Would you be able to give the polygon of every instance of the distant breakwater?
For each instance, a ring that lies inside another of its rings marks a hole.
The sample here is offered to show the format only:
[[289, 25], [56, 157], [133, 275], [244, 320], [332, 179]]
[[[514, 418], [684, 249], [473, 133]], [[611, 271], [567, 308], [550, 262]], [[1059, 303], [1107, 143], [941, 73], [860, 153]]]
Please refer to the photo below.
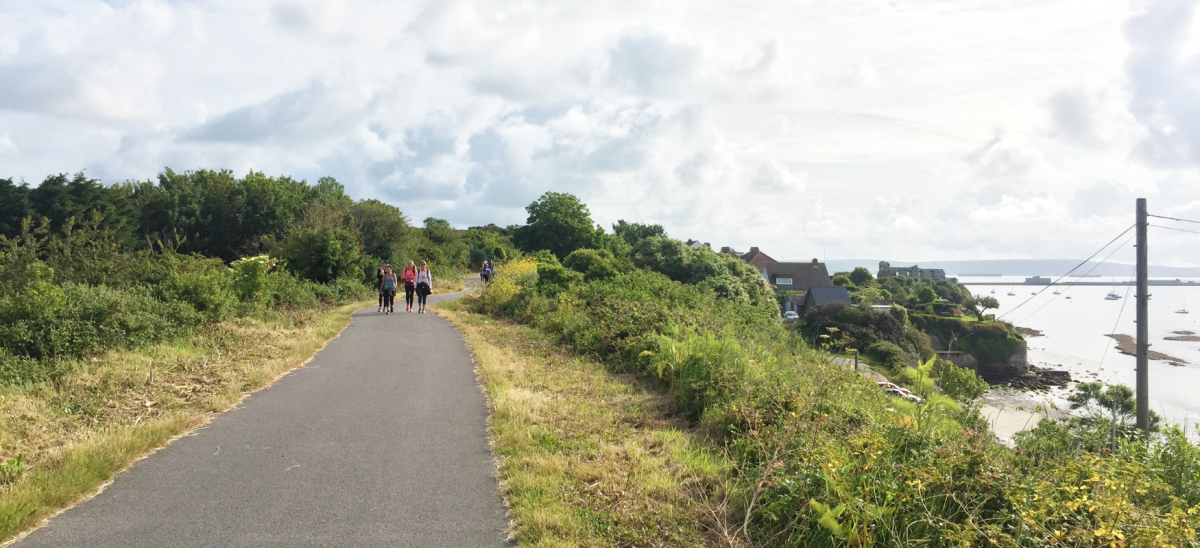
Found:
[[[1024, 282], [959, 282], [960, 285], [967, 286], [975, 285], [984, 286], [1035, 286], [1039, 287], [1052, 286], [1134, 286], [1137, 282], [1127, 281], [1108, 282], [1094, 281], [1077, 281], [1052, 283], [1023, 281]], [[1148, 286], [1171, 286], [1200, 287], [1200, 283], [1192, 281], [1170, 280], [1148, 280]]]

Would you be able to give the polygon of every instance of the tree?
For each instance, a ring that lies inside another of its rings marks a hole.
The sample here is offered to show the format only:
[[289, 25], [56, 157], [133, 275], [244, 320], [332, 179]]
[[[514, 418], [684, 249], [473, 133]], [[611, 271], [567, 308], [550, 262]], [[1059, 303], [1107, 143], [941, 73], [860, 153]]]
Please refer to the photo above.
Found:
[[842, 272], [838, 272], [833, 275], [831, 281], [834, 286], [843, 287], [854, 287], [854, 284], [850, 277], [848, 273]]
[[450, 224], [447, 220], [430, 217], [424, 220], [424, 236], [436, 245], [443, 245], [456, 239], [456, 233]]
[[996, 309], [1000, 306], [996, 298], [990, 296], [976, 295], [974, 298], [974, 302], [979, 311], [979, 319], [983, 321], [986, 310], [991, 309]]
[[407, 244], [410, 237], [410, 228], [406, 219], [399, 209], [391, 205], [375, 200], [362, 200], [353, 205], [352, 212], [355, 226], [361, 237], [365, 252], [369, 255], [378, 259], [393, 261], [399, 260], [400, 250]]
[[918, 303], [933, 303], [937, 298], [937, 294], [930, 286], [922, 284], [915, 288], [914, 295]]
[[613, 229], [615, 234], [625, 240], [630, 246], [634, 246], [643, 239], [650, 237], [659, 236], [663, 237], [667, 236], [663, 227], [657, 224], [650, 225], [637, 223], [629, 223], [623, 220], [619, 220], [618, 223], [613, 225]]
[[551, 252], [560, 259], [581, 248], [599, 248], [605, 232], [592, 221], [588, 208], [573, 195], [565, 193], [546, 192], [536, 201], [525, 207], [528, 213], [527, 224], [516, 229], [513, 239], [514, 244], [522, 250], [529, 252], [545, 249]]
[[865, 267], [856, 267], [849, 275], [850, 280], [857, 286], [862, 286], [874, 280], [874, 279], [870, 272]]
[[0, 234], [12, 239], [21, 233], [22, 219], [32, 214], [29, 198], [30, 190], [24, 183], [17, 185], [10, 179], [0, 179]]
[[857, 303], [872, 304], [882, 300], [885, 298], [883, 292], [876, 285], [870, 285], [859, 288], [851, 294], [853, 302]]

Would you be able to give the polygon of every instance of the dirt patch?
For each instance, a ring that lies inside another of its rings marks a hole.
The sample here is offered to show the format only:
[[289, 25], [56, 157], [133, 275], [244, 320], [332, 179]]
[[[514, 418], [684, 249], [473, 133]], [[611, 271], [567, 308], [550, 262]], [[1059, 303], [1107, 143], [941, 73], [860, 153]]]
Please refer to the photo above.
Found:
[[1200, 342], [1200, 336], [1192, 335], [1180, 335], [1178, 336], [1170, 336], [1164, 337], [1164, 340], [1176, 341], [1191, 342]]
[[1042, 331], [1030, 328], [1020, 327], [1014, 327], [1013, 330], [1024, 337], [1028, 338], [1039, 337], [1045, 335]]
[[1180, 331], [1175, 331], [1171, 332], [1172, 334], [1177, 335], [1196, 335], [1196, 333], [1192, 331], [1184, 330]]
[[[1132, 336], [1121, 334], [1109, 334], [1104, 335], [1113, 339], [1117, 342], [1117, 349], [1123, 354], [1136, 356], [1136, 341]], [[1166, 361], [1171, 363], [1171, 365], [1180, 366], [1188, 365], [1187, 361], [1152, 350], [1148, 350], [1148, 359], [1159, 361]]]

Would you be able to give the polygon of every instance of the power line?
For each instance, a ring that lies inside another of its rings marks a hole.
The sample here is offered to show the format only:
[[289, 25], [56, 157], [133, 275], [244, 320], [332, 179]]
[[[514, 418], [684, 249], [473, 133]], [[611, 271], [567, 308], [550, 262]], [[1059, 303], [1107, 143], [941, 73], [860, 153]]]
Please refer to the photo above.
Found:
[[[1115, 335], [1118, 326], [1124, 310], [1128, 301], [1129, 292], [1135, 284], [1127, 284], [1127, 286], [1125, 294], [1122, 300], [1122, 304], [1110, 335]], [[1105, 343], [1105, 349], [1099, 364], [1097, 372], [1103, 371], [1103, 364], [1110, 349], [1112, 346], [1111, 341]]]
[[1017, 306], [1007, 312], [996, 318], [996, 320], [999, 320], [1015, 311], [1034, 299], [1039, 295], [1070, 274], [1081, 267], [1093, 258], [1098, 255], [1115, 242], [1135, 227], [1137, 224], [1131, 226], [1103, 246], [1096, 252], [1076, 266], [1044, 288]]
[[1147, 225], [1151, 227], [1174, 231], [1190, 233], [1195, 234], [1200, 234], [1200, 232], [1182, 229], [1167, 227], [1159, 225]]
[[1185, 222], [1189, 223], [1200, 224], [1200, 221], [1185, 219], [1156, 215], [1151, 214], [1147, 214], [1148, 217], [1152, 217], [1171, 220], [1181, 222]]
[[[1136, 235], [1129, 237], [1121, 244], [1115, 248], [1103, 259], [1082, 275], [1081, 278], [1074, 281], [1067, 286], [1067, 290], [1080, 283], [1082, 276], [1085, 276], [1103, 264], [1114, 254], [1125, 247]], [[1043, 308], [1058, 298], [1057, 294], [1051, 299], [1016, 323], [1023, 323], [1038, 312]], [[1037, 296], [1035, 295], [1029, 298], [1031, 300]]]

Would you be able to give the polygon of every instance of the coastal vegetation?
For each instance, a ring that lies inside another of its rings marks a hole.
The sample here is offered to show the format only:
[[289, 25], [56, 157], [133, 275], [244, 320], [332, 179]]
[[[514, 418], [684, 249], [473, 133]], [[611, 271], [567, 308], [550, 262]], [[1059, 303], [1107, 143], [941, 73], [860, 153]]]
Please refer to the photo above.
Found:
[[[608, 379], [626, 379], [668, 400], [660, 410], [677, 422], [649, 422], [639, 427], [685, 438], [706, 456], [675, 470], [696, 469], [685, 501], [670, 493], [670, 520], [655, 521], [654, 504], [644, 502], [644, 512], [617, 508], [610, 495], [626, 491], [618, 477], [606, 474], [580, 479], [569, 463], [601, 460], [593, 441], [568, 435], [542, 447], [537, 443], [551, 426], [529, 419], [506, 421], [500, 435], [520, 446], [518, 462], [539, 462], [551, 453], [562, 468], [521, 467], [520, 473], [502, 465], [501, 478], [510, 501], [531, 501], [550, 493], [570, 493], [552, 503], [571, 515], [596, 517], [577, 520], [604, 544], [624, 544], [649, 520], [663, 526], [689, 520], [680, 530], [702, 530], [710, 543], [732, 546], [1195, 546], [1200, 503], [1195, 494], [1200, 450], [1174, 429], [1145, 440], [1132, 435], [1118, 436], [1116, 451], [1055, 442], [1047, 435], [1036, 435], [1051, 452], [1024, 443], [1014, 450], [993, 441], [982, 418], [967, 403], [979, 395], [979, 380], [942, 361], [910, 359], [905, 343], [920, 357], [921, 347], [905, 334], [915, 308], [966, 296], [934, 284], [913, 284], [914, 307], [877, 313], [852, 306], [820, 312], [864, 333], [877, 334], [900, 351], [895, 365], [927, 403], [916, 404], [884, 394], [875, 384], [834, 360], [802, 329], [789, 329], [773, 303], [757, 301], [751, 288], [743, 300], [724, 295], [712, 278], [738, 279], [734, 271], [705, 270], [706, 258], [636, 261], [637, 244], [623, 257], [609, 247], [587, 254], [602, 261], [558, 261], [580, 251], [567, 245], [550, 254], [527, 248], [528, 256], [501, 266], [491, 287], [462, 303], [456, 321], [478, 325], [500, 320], [504, 328], [551, 340], [580, 362], [557, 357], [553, 370], [569, 374], [583, 370]], [[536, 510], [514, 513], [521, 545], [569, 545], [574, 541], [538, 525]], [[522, 399], [551, 402], [553, 390], [528, 385]], [[689, 537], [666, 537], [645, 544], [692, 545]], [[492, 401], [512, 395], [485, 383]], [[650, 462], [632, 451], [624, 456], [642, 467]], [[598, 262], [613, 265], [601, 275]]]

